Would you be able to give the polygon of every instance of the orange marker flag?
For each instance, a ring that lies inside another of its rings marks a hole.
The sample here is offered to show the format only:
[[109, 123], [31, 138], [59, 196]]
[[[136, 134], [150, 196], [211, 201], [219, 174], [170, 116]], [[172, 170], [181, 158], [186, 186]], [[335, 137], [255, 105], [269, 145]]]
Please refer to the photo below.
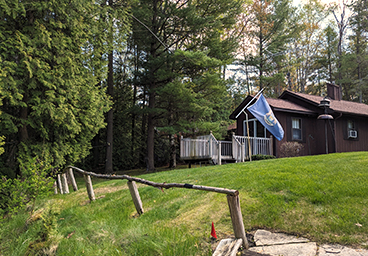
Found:
[[212, 221], [211, 235], [213, 238], [217, 239], [217, 237], [216, 232], [214, 227], [214, 223]]

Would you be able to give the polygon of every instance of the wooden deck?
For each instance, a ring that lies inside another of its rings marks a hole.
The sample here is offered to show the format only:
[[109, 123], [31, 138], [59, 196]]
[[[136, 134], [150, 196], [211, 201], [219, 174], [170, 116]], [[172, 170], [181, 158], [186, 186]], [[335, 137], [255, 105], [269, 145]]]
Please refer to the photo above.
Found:
[[[200, 136], [194, 139], [192, 138], [181, 138], [180, 145], [180, 157], [182, 160], [195, 162], [206, 161], [221, 165], [223, 161], [243, 162], [245, 159], [249, 159], [249, 146], [248, 137], [232, 135], [232, 141], [218, 141], [211, 133], [210, 135]], [[272, 138], [254, 138], [250, 137], [250, 147], [252, 155], [260, 154], [267, 155], [273, 155], [272, 146]]]

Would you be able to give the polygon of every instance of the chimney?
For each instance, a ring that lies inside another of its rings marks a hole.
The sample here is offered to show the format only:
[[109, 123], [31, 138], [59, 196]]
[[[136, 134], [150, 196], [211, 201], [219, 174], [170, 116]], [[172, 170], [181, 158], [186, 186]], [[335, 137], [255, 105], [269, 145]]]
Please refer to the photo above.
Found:
[[341, 91], [339, 86], [338, 86], [330, 83], [326, 83], [327, 87], [327, 96], [332, 99], [335, 100], [341, 100]]

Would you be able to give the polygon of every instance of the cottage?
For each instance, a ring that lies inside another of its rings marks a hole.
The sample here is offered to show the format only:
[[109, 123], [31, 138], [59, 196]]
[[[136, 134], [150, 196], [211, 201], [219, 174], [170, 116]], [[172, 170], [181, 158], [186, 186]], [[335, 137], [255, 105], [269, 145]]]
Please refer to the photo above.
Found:
[[[251, 146], [252, 154], [257, 153], [257, 140], [271, 138], [273, 150], [271, 150], [276, 157], [281, 157], [281, 145], [286, 142], [297, 142], [303, 145], [300, 155], [313, 155], [327, 153], [340, 152], [361, 151], [368, 150], [368, 105], [359, 103], [341, 100], [341, 92], [338, 86], [331, 84], [327, 84], [327, 97], [298, 93], [287, 90], [282, 93], [278, 99], [266, 98], [273, 111], [275, 116], [283, 127], [285, 134], [284, 138], [280, 141], [276, 140], [252, 115], [248, 110], [244, 110], [248, 113], [249, 136], [255, 141]], [[245, 113], [238, 115], [253, 97], [248, 95], [244, 100], [235, 110], [230, 116], [230, 119], [236, 120], [237, 126], [236, 131], [236, 135], [241, 136], [247, 136], [246, 121]]]

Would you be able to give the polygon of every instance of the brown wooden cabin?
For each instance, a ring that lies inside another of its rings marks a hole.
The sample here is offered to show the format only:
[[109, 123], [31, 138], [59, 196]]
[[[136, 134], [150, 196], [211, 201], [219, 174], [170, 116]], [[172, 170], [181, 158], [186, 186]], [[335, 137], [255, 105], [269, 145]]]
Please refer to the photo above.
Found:
[[[330, 106], [326, 111], [334, 119], [330, 120], [325, 120], [317, 119], [320, 115], [325, 114], [325, 108], [320, 105], [324, 97], [320, 96], [298, 93], [287, 90], [282, 93], [278, 99], [270, 98], [266, 98], [276, 117], [282, 126], [285, 133], [284, 137], [280, 142], [273, 137], [273, 152], [276, 157], [280, 157], [280, 146], [285, 142], [298, 142], [302, 144], [303, 148], [299, 155], [312, 155], [328, 153], [339, 152], [364, 151], [368, 150], [368, 105], [354, 102], [341, 100], [341, 92], [338, 86], [331, 84], [327, 84], [327, 97], [330, 101]], [[240, 104], [230, 116], [230, 119], [236, 120], [237, 126], [236, 131], [236, 135], [247, 136], [245, 119], [247, 118], [243, 112], [237, 119], [235, 118], [239, 113], [253, 97], [248, 95], [244, 101]], [[272, 136], [252, 115], [248, 110], [244, 110], [248, 112], [249, 126], [249, 131], [250, 137], [264, 137], [268, 138]], [[327, 130], [327, 148], [325, 133]]]

